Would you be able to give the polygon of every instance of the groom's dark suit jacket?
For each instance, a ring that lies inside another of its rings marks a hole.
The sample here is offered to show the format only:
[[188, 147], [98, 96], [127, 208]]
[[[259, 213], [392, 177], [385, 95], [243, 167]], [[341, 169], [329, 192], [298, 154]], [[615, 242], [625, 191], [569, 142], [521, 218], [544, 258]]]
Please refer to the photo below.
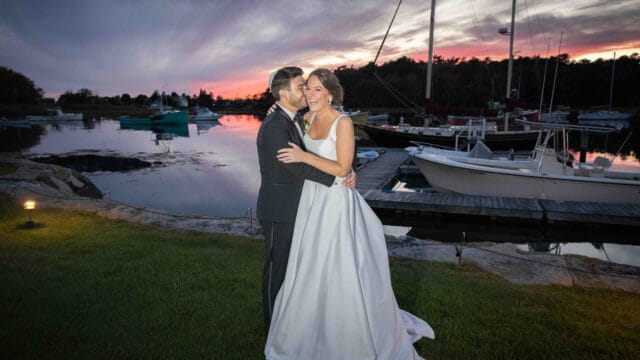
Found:
[[282, 148], [289, 147], [288, 142], [294, 143], [305, 149], [303, 141], [295, 125], [289, 118], [285, 111], [278, 106], [276, 110], [264, 119], [257, 136], [257, 144], [260, 169], [262, 179], [257, 202], [257, 216], [260, 221], [287, 222], [294, 222], [303, 185], [305, 179], [311, 180], [329, 186], [334, 183], [335, 177], [303, 163], [293, 163], [287, 164], [280, 162], [277, 158], [277, 150]]
[[277, 160], [277, 150], [288, 147], [288, 142], [295, 143], [304, 149], [304, 145], [299, 132], [284, 110], [278, 106], [274, 112], [265, 118], [258, 133], [257, 144], [261, 175], [261, 185], [258, 197], [257, 214], [265, 239], [265, 260], [262, 285], [263, 303], [266, 329], [268, 330], [270, 323], [276, 296], [286, 275], [287, 266], [295, 221], [304, 180], [309, 179], [328, 186], [333, 184], [335, 177], [320, 171], [303, 163], [294, 163], [286, 164]]

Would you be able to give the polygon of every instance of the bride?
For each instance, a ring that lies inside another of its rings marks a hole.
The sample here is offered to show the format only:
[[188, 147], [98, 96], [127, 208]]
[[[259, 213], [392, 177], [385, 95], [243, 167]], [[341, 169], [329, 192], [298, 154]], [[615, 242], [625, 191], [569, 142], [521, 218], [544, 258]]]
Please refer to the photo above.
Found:
[[[285, 279], [276, 298], [265, 349], [266, 359], [399, 359], [421, 359], [412, 344], [422, 337], [434, 338], [434, 332], [426, 322], [398, 308], [391, 285], [387, 251], [381, 222], [358, 192], [343, 186], [326, 187], [310, 181], [305, 181], [298, 209]], [[308, 78], [306, 95], [309, 107], [309, 130], [304, 136], [305, 147], [311, 152], [305, 152], [290, 142], [291, 147], [279, 150], [278, 160], [286, 163], [303, 162], [335, 176], [345, 177], [351, 168], [355, 147], [352, 121], [331, 106], [342, 103], [343, 90], [337, 77], [328, 69], [316, 69]]]

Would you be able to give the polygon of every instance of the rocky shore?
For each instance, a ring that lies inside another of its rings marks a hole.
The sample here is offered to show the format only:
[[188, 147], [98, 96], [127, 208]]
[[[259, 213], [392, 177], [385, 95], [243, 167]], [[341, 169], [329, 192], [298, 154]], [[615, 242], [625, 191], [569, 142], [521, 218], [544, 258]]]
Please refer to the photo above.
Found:
[[[612, 263], [576, 255], [558, 255], [547, 253], [533, 253], [520, 251], [513, 243], [468, 243], [461, 247], [455, 244], [405, 237], [395, 237], [387, 236], [387, 245], [391, 256], [422, 260], [458, 263], [472, 263], [483, 269], [515, 283], [526, 284], [555, 285], [619, 289], [624, 291], [640, 293], [640, 267]], [[39, 207], [52, 207], [93, 212], [101, 216], [130, 221], [167, 229], [180, 229], [261, 238], [259, 226], [253, 218], [231, 218], [183, 214], [173, 214], [159, 210], [135, 207], [113, 201], [104, 197], [91, 181], [75, 170], [55, 165], [32, 161], [19, 156], [3, 153], [0, 157], [0, 162], [10, 164], [17, 168], [15, 172], [0, 176], [0, 192], [6, 193], [16, 201], [23, 201], [28, 198], [36, 200]]]

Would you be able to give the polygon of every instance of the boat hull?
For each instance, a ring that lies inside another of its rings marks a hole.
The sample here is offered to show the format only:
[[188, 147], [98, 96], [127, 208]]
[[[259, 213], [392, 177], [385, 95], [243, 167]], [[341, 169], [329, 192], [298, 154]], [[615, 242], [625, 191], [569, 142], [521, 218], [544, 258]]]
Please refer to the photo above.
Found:
[[180, 111], [178, 112], [172, 112], [164, 114], [161, 116], [156, 116], [139, 118], [131, 117], [121, 117], [120, 120], [121, 126], [122, 124], [131, 125], [156, 125], [179, 124], [188, 124], [188, 116], [186, 112]]
[[189, 137], [189, 133], [188, 124], [142, 124], [122, 123], [121, 121], [120, 129], [125, 130], [133, 130], [150, 131], [157, 134], [164, 133], [172, 134], [176, 136], [185, 137]]
[[459, 164], [454, 161], [427, 155], [419, 157], [412, 156], [413, 161], [419, 168], [431, 186], [440, 191], [451, 192], [473, 195], [530, 198], [566, 201], [580, 201], [610, 203], [640, 203], [640, 182], [623, 180], [596, 178], [582, 178], [572, 175], [551, 175], [534, 173], [523, 170], [494, 169], [490, 170], [485, 167], [466, 164]]

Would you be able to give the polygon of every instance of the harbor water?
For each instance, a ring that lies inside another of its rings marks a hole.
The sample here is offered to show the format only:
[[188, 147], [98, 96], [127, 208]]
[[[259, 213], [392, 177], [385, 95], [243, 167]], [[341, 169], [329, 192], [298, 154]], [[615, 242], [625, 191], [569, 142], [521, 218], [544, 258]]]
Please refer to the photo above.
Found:
[[[45, 123], [20, 129], [0, 128], [0, 133], [12, 131], [13, 146], [29, 158], [53, 155], [63, 156], [88, 154], [133, 157], [153, 163], [152, 167], [124, 172], [102, 172], [84, 173], [104, 193], [113, 200], [131, 205], [153, 208], [181, 214], [239, 217], [255, 214], [255, 205], [260, 182], [260, 177], [255, 140], [261, 120], [255, 115], [224, 115], [217, 122], [185, 125], [179, 128], [122, 129], [118, 120], [107, 119], [66, 122], [57, 124]], [[397, 236], [406, 235], [444, 241], [458, 241], [460, 232], [477, 234], [468, 241], [506, 241], [518, 243], [523, 251], [545, 251], [563, 254], [578, 254], [626, 264], [640, 266], [640, 246], [621, 243], [615, 234], [599, 234], [596, 239], [586, 231], [582, 237], [579, 230], [571, 230], [571, 238], [556, 234], [548, 234], [543, 231], [533, 235], [505, 229], [498, 231], [494, 229], [479, 236], [476, 224], [461, 224], [447, 232], [432, 230], [442, 226], [424, 221], [418, 224], [383, 218], [388, 233]], [[640, 170], [640, 165], [633, 150], [613, 159], [616, 166]], [[586, 157], [591, 158], [617, 145], [613, 142], [596, 142]], [[399, 184], [398, 191], [422, 191], [420, 181], [416, 184]], [[505, 230], [510, 236], [503, 237]]]

